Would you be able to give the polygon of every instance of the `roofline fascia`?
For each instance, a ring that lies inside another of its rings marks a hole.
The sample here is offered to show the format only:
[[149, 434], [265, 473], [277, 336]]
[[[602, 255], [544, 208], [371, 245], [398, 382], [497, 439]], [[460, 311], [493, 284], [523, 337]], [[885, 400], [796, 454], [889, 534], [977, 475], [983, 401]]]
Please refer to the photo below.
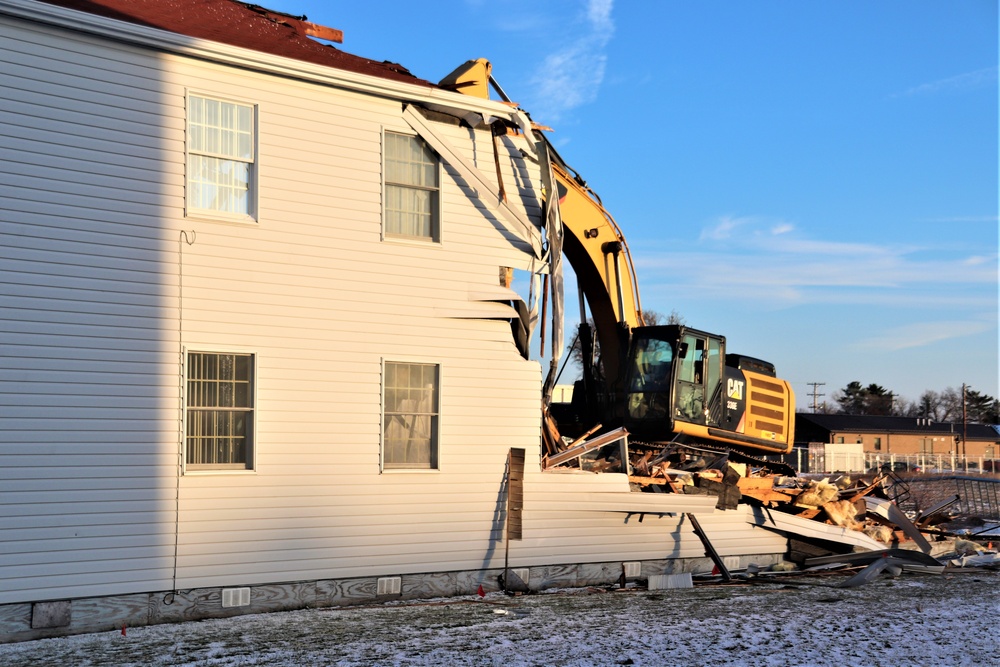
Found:
[[349, 90], [402, 101], [434, 105], [454, 110], [461, 114], [471, 112], [485, 116], [508, 118], [522, 126], [530, 127], [530, 122], [523, 112], [501, 103], [434, 88], [366, 75], [179, 34], [33, 0], [0, 0], [0, 14], [34, 22], [185, 56]]

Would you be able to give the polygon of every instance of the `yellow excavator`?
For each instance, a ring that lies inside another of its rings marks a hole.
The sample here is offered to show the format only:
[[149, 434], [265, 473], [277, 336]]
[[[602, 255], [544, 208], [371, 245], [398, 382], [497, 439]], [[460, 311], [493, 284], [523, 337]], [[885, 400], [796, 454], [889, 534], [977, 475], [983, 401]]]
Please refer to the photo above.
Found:
[[[564, 231], [563, 254], [576, 273], [580, 294], [581, 322], [578, 337], [582, 352], [582, 379], [576, 383], [571, 403], [544, 406], [562, 434], [572, 437], [585, 433], [599, 423], [604, 431], [623, 426], [635, 438], [652, 444], [673, 443], [740, 451], [749, 454], [781, 454], [791, 452], [794, 438], [794, 393], [788, 382], [777, 377], [772, 364], [755, 358], [727, 353], [725, 337], [677, 324], [647, 326], [643, 318], [634, 267], [624, 236], [597, 196], [565, 162], [537, 129], [536, 133], [547, 145], [557, 191], [559, 209]], [[492, 79], [488, 60], [466, 62], [441, 84], [471, 95], [487, 97], [490, 83], [506, 102], [510, 102]], [[593, 319], [593, 331], [585, 316], [584, 299]], [[595, 336], [601, 355], [595, 355]]]
[[[577, 274], [582, 299], [586, 299], [594, 324], [594, 333], [583, 317], [578, 336], [582, 351], [583, 379], [575, 386], [573, 403], [568, 407], [556, 405], [549, 406], [562, 432], [570, 436], [599, 419], [605, 427], [624, 426], [634, 437], [651, 442], [671, 441], [721, 446], [760, 453], [788, 453], [794, 440], [794, 394], [788, 382], [777, 378], [773, 364], [747, 356], [727, 354], [725, 337], [677, 324], [647, 326], [643, 320], [633, 264], [623, 235], [596, 195], [550, 150], [560, 203], [560, 211], [565, 232], [564, 255]], [[594, 360], [593, 334], [600, 346], [600, 361]]]

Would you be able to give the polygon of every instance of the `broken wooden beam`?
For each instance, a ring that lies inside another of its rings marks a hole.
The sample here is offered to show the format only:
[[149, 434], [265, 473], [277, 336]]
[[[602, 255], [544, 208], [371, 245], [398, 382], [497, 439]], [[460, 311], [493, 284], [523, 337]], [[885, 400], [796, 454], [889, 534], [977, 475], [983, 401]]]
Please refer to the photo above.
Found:
[[778, 502], [792, 502], [793, 496], [782, 492], [774, 488], [774, 477], [741, 477], [737, 482], [737, 486], [743, 496], [755, 499], [763, 503]]
[[732, 576], [725, 565], [723, 561], [711, 543], [707, 535], [696, 518], [693, 513], [686, 513], [686, 517], [690, 520], [693, 528], [705, 548], [707, 554], [713, 562], [723, 578], [723, 581], [728, 582], [732, 580]]

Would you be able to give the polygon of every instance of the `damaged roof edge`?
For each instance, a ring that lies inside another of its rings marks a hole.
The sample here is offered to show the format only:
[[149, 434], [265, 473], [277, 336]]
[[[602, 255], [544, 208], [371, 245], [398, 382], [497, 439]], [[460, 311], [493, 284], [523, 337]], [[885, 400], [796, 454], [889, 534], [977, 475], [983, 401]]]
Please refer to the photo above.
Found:
[[439, 88], [430, 83], [417, 79], [412, 83], [363, 74], [194, 37], [34, 0], [0, 0], [0, 14], [35, 23], [45, 24], [149, 48], [272, 74], [389, 98], [424, 104], [454, 110], [457, 116], [469, 111], [488, 117], [504, 117], [520, 124], [524, 121], [523, 113], [500, 102], [476, 98]]

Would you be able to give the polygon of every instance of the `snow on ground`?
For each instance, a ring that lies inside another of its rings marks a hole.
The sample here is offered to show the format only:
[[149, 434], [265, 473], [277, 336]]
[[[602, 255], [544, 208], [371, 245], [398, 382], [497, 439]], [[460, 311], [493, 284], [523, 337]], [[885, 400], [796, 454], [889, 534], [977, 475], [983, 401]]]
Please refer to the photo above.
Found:
[[743, 586], [709, 586], [667, 591], [579, 589], [513, 597], [493, 593], [481, 600], [472, 597], [360, 607], [316, 609], [128, 629], [124, 638], [120, 631], [0, 645], [0, 666], [225, 666], [381, 665], [572, 666], [635, 665], [870, 666], [875, 667], [997, 665], [997, 623], [1000, 619], [1000, 573], [993, 571], [960, 571], [941, 575], [906, 574], [853, 589], [835, 588], [844, 575], [807, 578], [800, 576]]

